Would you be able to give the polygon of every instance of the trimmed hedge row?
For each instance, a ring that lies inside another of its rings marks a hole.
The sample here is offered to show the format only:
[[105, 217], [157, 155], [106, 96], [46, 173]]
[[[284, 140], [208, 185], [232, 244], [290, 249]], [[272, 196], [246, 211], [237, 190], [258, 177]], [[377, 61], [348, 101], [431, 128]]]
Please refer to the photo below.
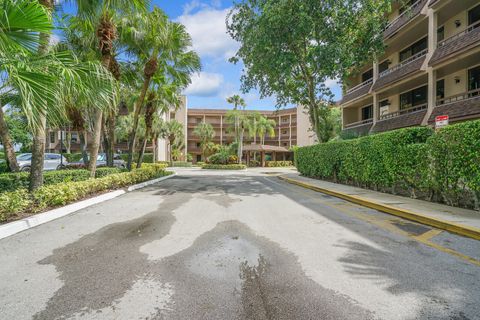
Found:
[[266, 167], [289, 167], [293, 166], [293, 162], [291, 161], [266, 161]]
[[346, 141], [339, 141], [299, 148], [295, 153], [298, 171], [303, 175], [392, 193], [408, 194], [413, 197], [445, 203], [451, 205], [479, 209], [480, 187], [480, 121], [471, 121], [450, 126], [435, 132], [427, 127], [408, 128]]
[[[81, 169], [77, 170], [68, 170], [50, 171], [44, 172], [44, 185], [50, 185], [65, 182], [73, 182], [86, 180], [90, 178], [90, 173], [86, 170]], [[23, 188], [28, 188], [29, 184], [29, 178], [30, 174], [27, 172], [21, 172], [19, 173], [5, 173], [0, 175], [0, 193], [12, 191]], [[97, 168], [96, 173], [96, 178], [101, 178], [113, 174], [122, 172], [122, 169], [106, 167], [104, 168]]]
[[130, 172], [115, 173], [101, 178], [81, 181], [75, 181], [43, 186], [32, 194], [28, 193], [27, 189], [21, 189], [16, 191], [0, 194], [0, 221], [4, 221], [11, 217], [23, 212], [39, 212], [52, 207], [62, 206], [72, 202], [77, 201], [97, 193], [120, 188], [171, 174], [171, 172], [167, 172], [164, 165], [150, 164], [146, 164], [140, 169], [134, 170]]
[[242, 170], [246, 169], [246, 166], [242, 164], [232, 164], [224, 165], [210, 164], [206, 164], [202, 166], [202, 169], [221, 170]]

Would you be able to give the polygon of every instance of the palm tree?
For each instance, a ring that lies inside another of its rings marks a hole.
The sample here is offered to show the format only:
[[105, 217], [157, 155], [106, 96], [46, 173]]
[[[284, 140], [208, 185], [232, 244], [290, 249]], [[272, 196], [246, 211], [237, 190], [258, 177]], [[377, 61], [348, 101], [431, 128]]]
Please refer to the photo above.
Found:
[[200, 70], [200, 60], [197, 54], [189, 49], [192, 45], [192, 41], [190, 36], [186, 31], [184, 26], [178, 23], [171, 22], [163, 11], [155, 7], [152, 12], [146, 15], [136, 15], [136, 19], [132, 19], [132, 24], [125, 28], [126, 32], [126, 37], [129, 43], [130, 52], [139, 58], [144, 65], [143, 72], [143, 83], [137, 100], [135, 104], [134, 117], [134, 121], [129, 142], [129, 156], [127, 164], [128, 169], [131, 169], [131, 164], [133, 160], [133, 154], [137, 140], [136, 131], [138, 122], [148, 90], [155, 84], [155, 77], [164, 83], [176, 84], [181, 89], [186, 87], [191, 82], [190, 77], [192, 73]]
[[170, 163], [173, 163], [173, 149], [181, 149], [184, 139], [184, 129], [182, 124], [175, 120], [172, 120], [164, 124], [162, 132], [160, 136], [168, 141], [169, 145], [169, 159]]
[[249, 122], [248, 123], [247, 130], [250, 138], [253, 138], [254, 141], [252, 142], [256, 143], [256, 140], [258, 135], [258, 131], [259, 127], [258, 128], [259, 119], [263, 116], [258, 112], [253, 112], [248, 115]]
[[239, 163], [242, 163], [243, 149], [243, 142], [244, 138], [245, 130], [248, 126], [248, 120], [246, 116], [244, 111], [246, 106], [245, 100], [238, 95], [234, 95], [234, 96], [227, 98], [227, 102], [234, 105], [234, 109], [227, 114], [227, 121], [234, 126], [235, 138], [235, 142], [238, 144], [237, 155]]
[[[76, 3], [77, 7], [77, 25], [83, 32], [85, 40], [90, 43], [94, 42], [96, 36], [97, 44], [97, 52], [100, 58], [102, 65], [118, 78], [119, 67], [115, 57], [115, 52], [118, 36], [117, 26], [119, 21], [126, 16], [131, 16], [133, 11], [137, 11], [141, 13], [145, 12], [149, 6], [149, 0], [70, 0]], [[90, 159], [96, 159], [98, 154], [100, 143], [103, 120], [103, 110], [99, 108], [94, 111], [93, 118], [92, 140], [89, 146], [90, 152]], [[89, 161], [88, 168], [93, 178], [95, 175], [96, 165], [96, 161]]]
[[158, 159], [157, 158], [157, 147], [158, 149], [157, 143], [159, 139], [164, 131], [166, 124], [162, 118], [158, 117], [154, 117], [152, 122], [151, 131], [151, 136], [153, 151], [152, 149], [153, 155], [153, 162], [156, 163]]
[[[15, 55], [33, 52], [40, 42], [40, 33], [49, 34], [53, 27], [46, 11], [37, 3], [25, 0], [24, 1], [2, 0], [1, 5], [3, 12], [0, 16], [0, 57], [1, 61], [0, 65], [0, 72], [5, 74], [8, 70], [22, 73], [22, 77], [2, 81], [1, 88], [4, 92], [0, 94], [0, 141], [4, 148], [6, 161], [11, 172], [18, 171], [18, 167], [11, 137], [8, 131], [8, 127], [6, 123], [3, 108], [8, 102], [6, 90], [8, 90], [9, 82], [18, 81], [17, 84], [23, 83], [24, 85], [29, 83], [40, 75], [30, 72], [28, 74], [24, 68], [20, 69], [18, 64], [15, 64]], [[41, 94], [39, 87], [26, 86], [24, 92], [29, 90], [31, 94]]]
[[273, 119], [269, 119], [263, 116], [259, 118], [258, 125], [258, 133], [261, 141], [261, 145], [265, 145], [265, 136], [268, 135], [273, 138], [274, 136], [275, 138], [275, 131], [276, 123]]
[[202, 150], [203, 160], [205, 161], [207, 157], [207, 151], [209, 148], [215, 135], [215, 132], [212, 125], [204, 122], [202, 122], [196, 126], [193, 132], [195, 136], [199, 137], [200, 141], [200, 145]]

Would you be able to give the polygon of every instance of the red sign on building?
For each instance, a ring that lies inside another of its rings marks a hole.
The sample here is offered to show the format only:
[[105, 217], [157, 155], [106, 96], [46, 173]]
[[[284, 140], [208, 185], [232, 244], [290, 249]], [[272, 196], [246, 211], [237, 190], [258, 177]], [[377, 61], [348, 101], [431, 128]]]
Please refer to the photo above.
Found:
[[442, 116], [437, 116], [435, 119], [435, 124], [436, 128], [441, 128], [447, 126], [448, 126], [449, 122], [449, 116], [447, 115], [440, 115]]

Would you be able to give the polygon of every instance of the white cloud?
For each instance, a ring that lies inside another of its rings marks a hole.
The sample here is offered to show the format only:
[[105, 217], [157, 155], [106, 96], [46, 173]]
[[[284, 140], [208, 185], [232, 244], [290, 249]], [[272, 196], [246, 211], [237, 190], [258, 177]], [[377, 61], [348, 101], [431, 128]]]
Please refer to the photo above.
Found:
[[[184, 6], [184, 13], [176, 19], [181, 23], [185, 25], [187, 30], [192, 37], [194, 50], [203, 57], [207, 57], [228, 59], [236, 52], [238, 45], [227, 33], [225, 20], [230, 9], [216, 9], [216, 5], [215, 1], [210, 5], [197, 1], [193, 1]], [[196, 9], [200, 10], [193, 12]]]
[[339, 80], [337, 79], [327, 79], [325, 82], [325, 86], [331, 89], [333, 89], [335, 87], [339, 86]]
[[59, 36], [55, 34], [51, 34], [49, 44], [51, 45], [49, 46], [54, 46], [58, 44], [60, 41], [61, 40]]
[[219, 93], [223, 83], [223, 77], [221, 74], [215, 73], [200, 72], [192, 76], [192, 82], [190, 86], [185, 90], [184, 94], [193, 96], [208, 97], [214, 96]]

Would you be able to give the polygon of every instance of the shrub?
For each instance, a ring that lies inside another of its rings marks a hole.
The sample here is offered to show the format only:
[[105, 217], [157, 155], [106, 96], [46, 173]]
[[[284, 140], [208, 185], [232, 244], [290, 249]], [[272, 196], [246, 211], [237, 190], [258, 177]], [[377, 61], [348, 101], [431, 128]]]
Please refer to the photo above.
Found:
[[77, 162], [81, 160], [82, 158], [82, 153], [73, 153], [69, 154], [64, 154], [64, 155], [68, 162]]
[[1, 161], [0, 159], [0, 174], [9, 172], [9, 169], [6, 162], [5, 161]]
[[267, 161], [266, 163], [266, 167], [289, 167], [293, 166], [293, 162], [291, 161]]
[[191, 167], [194, 165], [190, 162], [178, 161], [173, 161], [172, 163], [172, 167]]
[[249, 166], [252, 167], [259, 167], [260, 165], [260, 161], [253, 159], [251, 159], [249, 163]]
[[25, 189], [20, 189], [16, 191], [0, 194], [0, 221], [4, 221], [10, 217], [21, 212], [36, 212], [41, 211], [47, 208], [65, 205], [97, 193], [124, 187], [133, 184], [171, 174], [165, 170], [165, 165], [147, 164], [143, 167], [129, 172], [114, 173], [97, 179], [92, 179], [81, 181], [74, 181], [43, 186], [30, 195]]
[[201, 167], [207, 163], [200, 161], [199, 161], [195, 163], [195, 166], [197, 166]]
[[228, 164], [224, 165], [218, 164], [206, 164], [201, 168], [203, 169], [222, 170], [242, 170], [246, 169], [246, 166], [242, 164]]

